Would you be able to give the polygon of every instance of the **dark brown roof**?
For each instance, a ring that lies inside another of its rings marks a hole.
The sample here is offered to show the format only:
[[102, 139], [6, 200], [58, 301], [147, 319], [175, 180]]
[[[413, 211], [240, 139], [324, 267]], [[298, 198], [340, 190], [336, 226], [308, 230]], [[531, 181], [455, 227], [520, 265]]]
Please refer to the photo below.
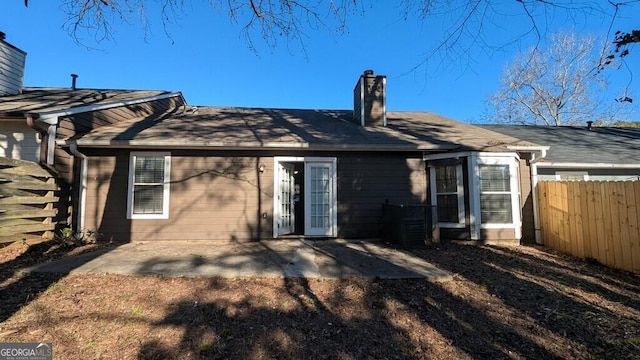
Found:
[[49, 88], [29, 87], [23, 89], [23, 93], [18, 95], [6, 96], [0, 97], [0, 115], [11, 116], [21, 116], [25, 113], [31, 113], [35, 114], [44, 113], [53, 113], [70, 109], [90, 105], [108, 104], [129, 101], [144, 98], [148, 98], [171, 93], [166, 91], [158, 90], [126, 90], [104, 89], [79, 89], [73, 90], [70, 88]]
[[184, 113], [153, 120], [124, 122], [115, 126], [97, 129], [74, 140], [81, 146], [96, 147], [108, 147], [213, 148], [253, 149], [258, 148], [304, 148], [320, 150], [342, 149], [347, 150], [393, 150], [458, 151], [472, 150], [483, 151], [510, 151], [508, 146], [536, 146], [531, 143], [459, 122], [432, 113], [422, 112], [388, 112], [388, 127], [362, 127], [349, 122], [353, 112], [341, 110], [304, 110], [282, 109], [201, 107], [194, 111], [190, 110]]

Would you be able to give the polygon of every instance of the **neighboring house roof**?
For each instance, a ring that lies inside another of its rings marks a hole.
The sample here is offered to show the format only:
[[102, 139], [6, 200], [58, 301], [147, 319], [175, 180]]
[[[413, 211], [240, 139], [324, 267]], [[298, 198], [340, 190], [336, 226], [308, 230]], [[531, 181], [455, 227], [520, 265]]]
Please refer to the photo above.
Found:
[[39, 87], [25, 87], [21, 94], [0, 97], [0, 116], [15, 117], [22, 117], [25, 113], [43, 116], [48, 114], [59, 115], [70, 109], [77, 109], [81, 111], [90, 111], [101, 105], [106, 106], [115, 106], [137, 100], [147, 101], [157, 97], [175, 95], [180, 94], [159, 90], [127, 90], [105, 89], [82, 89]]
[[246, 108], [200, 107], [190, 109], [179, 114], [173, 114], [157, 119], [125, 122], [112, 126], [100, 128], [68, 141], [75, 141], [79, 146], [92, 147], [141, 147], [243, 149], [274, 148], [329, 150], [380, 150], [469, 151], [512, 151], [509, 146], [537, 146], [530, 142], [499, 134], [427, 112], [387, 112], [388, 127], [364, 127], [351, 123], [353, 111]]
[[481, 129], [494, 131], [502, 134], [533, 142], [542, 145], [548, 145], [550, 148], [542, 162], [549, 164], [577, 164], [604, 166], [616, 164], [621, 165], [636, 165], [640, 168], [640, 128], [591, 127], [561, 126], [557, 127], [543, 126], [513, 125], [476, 125]]

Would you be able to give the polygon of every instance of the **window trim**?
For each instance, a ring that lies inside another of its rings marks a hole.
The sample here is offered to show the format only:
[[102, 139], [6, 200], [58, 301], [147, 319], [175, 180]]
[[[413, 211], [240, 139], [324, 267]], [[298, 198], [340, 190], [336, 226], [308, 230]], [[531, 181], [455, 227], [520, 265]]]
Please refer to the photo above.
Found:
[[[144, 152], [131, 152], [129, 160], [128, 186], [127, 193], [127, 219], [168, 219], [169, 217], [170, 180], [171, 156], [171, 152], [163, 152], [148, 151]], [[141, 157], [149, 156], [147, 157], [164, 157], [164, 171], [163, 194], [163, 211], [159, 214], [133, 214], [133, 197], [135, 166], [136, 158], [140, 156]]]
[[[481, 154], [474, 155], [468, 165], [474, 170], [469, 173], [474, 183], [471, 189], [472, 209], [476, 215], [472, 222], [476, 229], [514, 229], [516, 238], [521, 239], [521, 226], [522, 221], [521, 217], [520, 200], [519, 167], [519, 157], [514, 153], [510, 154]], [[482, 223], [481, 214], [479, 179], [479, 165], [509, 165], [509, 176], [510, 182], [512, 221], [511, 223]]]
[[[455, 165], [456, 173], [456, 190], [458, 205], [458, 222], [442, 222], [438, 220], [438, 225], [443, 228], [463, 228], [466, 226], [465, 221], [465, 210], [464, 197], [465, 195], [464, 190], [462, 165], [460, 164]], [[430, 183], [433, 184], [431, 194], [431, 204], [438, 206], [437, 199], [439, 193], [437, 191], [436, 168], [447, 165], [439, 165], [435, 164], [429, 166]], [[450, 192], [445, 194], [451, 194]]]

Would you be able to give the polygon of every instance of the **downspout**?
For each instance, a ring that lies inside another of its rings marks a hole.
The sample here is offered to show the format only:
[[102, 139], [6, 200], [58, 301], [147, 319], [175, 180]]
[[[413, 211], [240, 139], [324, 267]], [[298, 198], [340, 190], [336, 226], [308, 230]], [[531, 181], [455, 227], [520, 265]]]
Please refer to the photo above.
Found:
[[537, 163], [545, 158], [547, 154], [545, 149], [541, 149], [539, 157], [535, 157], [535, 153], [532, 153], [532, 157], [530, 161], [531, 175], [531, 183], [532, 189], [531, 189], [533, 201], [534, 229], [534, 235], [536, 244], [543, 245], [539, 212], [538, 195], [538, 180]]
[[31, 128], [36, 131], [41, 135], [40, 148], [39, 160], [42, 164], [47, 162], [48, 147], [49, 145], [48, 137], [49, 139], [49, 133], [48, 129], [44, 127], [41, 123], [37, 122], [36, 123], [37, 115], [29, 114], [25, 114], [26, 124]]
[[70, 142], [70, 152], [75, 156], [81, 160], [80, 167], [79, 182], [80, 184], [78, 198], [78, 208], [76, 222], [76, 231], [80, 232], [84, 229], [85, 215], [86, 199], [87, 177], [88, 160], [86, 155], [82, 153], [78, 150], [76, 142]]
[[39, 119], [43, 121], [36, 121], [39, 117], [33, 114], [25, 114], [26, 123], [31, 128], [41, 134], [40, 152], [39, 161], [44, 164], [54, 168], [55, 141], [56, 135], [56, 124], [51, 124], [43, 118]]

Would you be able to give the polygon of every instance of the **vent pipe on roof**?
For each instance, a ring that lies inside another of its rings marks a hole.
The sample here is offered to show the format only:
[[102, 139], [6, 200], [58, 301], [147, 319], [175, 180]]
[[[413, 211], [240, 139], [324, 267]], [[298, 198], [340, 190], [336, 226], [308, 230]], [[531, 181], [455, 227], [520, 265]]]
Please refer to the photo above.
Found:
[[587, 121], [587, 129], [590, 130], [592, 129], [593, 121]]
[[76, 90], [76, 84], [78, 76], [77, 74], [72, 74], [70, 75], [72, 79], [72, 84], [71, 86], [72, 90]]

